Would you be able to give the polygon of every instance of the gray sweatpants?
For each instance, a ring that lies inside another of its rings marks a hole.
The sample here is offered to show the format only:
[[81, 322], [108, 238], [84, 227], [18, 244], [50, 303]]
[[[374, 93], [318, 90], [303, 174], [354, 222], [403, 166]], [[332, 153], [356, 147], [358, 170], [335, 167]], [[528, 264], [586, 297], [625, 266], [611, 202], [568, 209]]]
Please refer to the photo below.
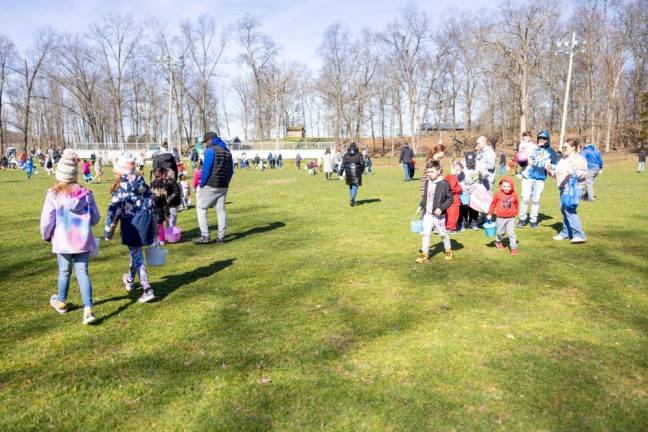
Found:
[[500, 242], [503, 240], [505, 233], [508, 234], [511, 249], [517, 248], [516, 236], [515, 227], [516, 229], [515, 218], [502, 218], [498, 217], [496, 220], [497, 234], [497, 241]]
[[209, 208], [216, 206], [216, 210], [218, 223], [218, 238], [223, 239], [224, 238], [227, 225], [227, 220], [225, 207], [226, 201], [227, 188], [213, 188], [209, 186], [204, 186], [198, 195], [196, 207], [199, 227], [201, 232], [201, 236], [205, 237], [209, 237], [209, 230], [207, 212]]

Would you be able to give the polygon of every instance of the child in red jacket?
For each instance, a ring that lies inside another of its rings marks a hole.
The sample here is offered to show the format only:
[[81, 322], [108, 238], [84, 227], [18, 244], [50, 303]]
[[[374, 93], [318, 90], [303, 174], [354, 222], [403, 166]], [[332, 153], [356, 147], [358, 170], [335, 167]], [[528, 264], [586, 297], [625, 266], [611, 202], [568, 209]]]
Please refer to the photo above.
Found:
[[502, 242], [505, 233], [508, 233], [510, 245], [512, 255], [517, 255], [517, 250], [516, 235], [515, 231], [516, 227], [515, 219], [518, 213], [518, 197], [514, 189], [514, 181], [508, 176], [503, 178], [499, 183], [500, 187], [500, 191], [494, 196], [487, 217], [490, 222], [494, 213], [497, 218], [496, 222], [497, 226], [496, 248], [500, 250], [504, 249]]
[[444, 178], [449, 183], [453, 197], [452, 205], [448, 208], [446, 216], [446, 227], [450, 233], [456, 233], [458, 220], [460, 215], [461, 203], [460, 195], [462, 194], [462, 188], [458, 180], [456, 171], [453, 163], [451, 173]]

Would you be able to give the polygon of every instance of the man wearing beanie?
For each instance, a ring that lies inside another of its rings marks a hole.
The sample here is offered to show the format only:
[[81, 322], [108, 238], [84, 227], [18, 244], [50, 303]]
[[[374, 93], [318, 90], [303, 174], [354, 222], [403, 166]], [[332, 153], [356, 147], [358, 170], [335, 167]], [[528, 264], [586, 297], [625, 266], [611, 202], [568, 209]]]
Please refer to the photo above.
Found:
[[55, 177], [57, 181], [67, 183], [76, 183], [78, 178], [78, 157], [76, 153], [71, 149], [66, 149], [60, 159], [57, 166], [56, 171]]
[[201, 236], [194, 240], [194, 244], [204, 244], [210, 242], [207, 212], [208, 208], [216, 206], [218, 225], [218, 233], [217, 242], [224, 243], [225, 232], [227, 223], [225, 210], [226, 196], [233, 173], [233, 162], [231, 153], [224, 142], [213, 132], [206, 132], [202, 141], [208, 145], [204, 155], [203, 167], [200, 187], [201, 187], [196, 207]]

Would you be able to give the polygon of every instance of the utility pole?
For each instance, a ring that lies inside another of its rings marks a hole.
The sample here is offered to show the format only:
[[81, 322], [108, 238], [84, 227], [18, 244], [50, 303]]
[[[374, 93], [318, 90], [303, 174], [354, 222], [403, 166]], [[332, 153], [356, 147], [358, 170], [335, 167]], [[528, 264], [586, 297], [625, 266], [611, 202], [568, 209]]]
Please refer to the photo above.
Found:
[[174, 68], [176, 64], [176, 61], [173, 55], [158, 56], [156, 59], [159, 66], [167, 68], [169, 75], [169, 84], [168, 107], [167, 135], [167, 150], [169, 151], [173, 148], [172, 143], [172, 105], [173, 99], [174, 77]]
[[570, 90], [574, 55], [578, 52], [579, 46], [583, 46], [587, 43], [584, 41], [578, 41], [575, 32], [572, 32], [571, 41], [557, 41], [557, 50], [556, 54], [569, 54], [569, 59], [568, 72], [565, 91], [562, 116], [560, 137], [559, 150], [561, 150], [564, 144], [566, 128], [569, 99], [569, 94]]

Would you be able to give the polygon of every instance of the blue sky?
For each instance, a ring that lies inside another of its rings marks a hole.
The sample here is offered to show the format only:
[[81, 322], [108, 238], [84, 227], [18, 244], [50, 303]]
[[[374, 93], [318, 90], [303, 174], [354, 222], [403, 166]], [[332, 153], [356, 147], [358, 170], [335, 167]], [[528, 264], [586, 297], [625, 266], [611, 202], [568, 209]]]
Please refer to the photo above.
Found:
[[[294, 1], [284, 0], [265, 1], [259, 0], [239, 0], [217, 1], [192, 0], [0, 0], [0, 32], [12, 38], [19, 48], [23, 49], [29, 45], [33, 31], [42, 26], [50, 26], [58, 30], [84, 32], [92, 21], [107, 13], [130, 14], [137, 19], [155, 18], [174, 32], [180, 20], [208, 14], [216, 18], [223, 26], [234, 21], [247, 13], [256, 16], [262, 24], [262, 30], [271, 36], [282, 48], [282, 56], [305, 63], [313, 69], [317, 69], [318, 63], [316, 51], [326, 27], [337, 20], [356, 30], [366, 27], [378, 30], [395, 17], [406, 1], [380, 0], [331, 0], [327, 1], [307, 0]], [[447, 8], [458, 7], [475, 11], [497, 4], [498, 0], [464, 0], [460, 2], [449, 0], [439, 0], [432, 2], [415, 1], [419, 6], [438, 13]]]

